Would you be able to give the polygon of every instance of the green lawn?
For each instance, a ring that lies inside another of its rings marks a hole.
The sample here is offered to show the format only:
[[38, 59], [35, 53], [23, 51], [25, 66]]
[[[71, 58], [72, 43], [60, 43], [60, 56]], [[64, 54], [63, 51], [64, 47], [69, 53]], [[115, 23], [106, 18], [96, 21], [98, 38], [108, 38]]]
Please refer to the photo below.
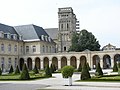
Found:
[[95, 77], [95, 76], [88, 80], [77, 80], [80, 81], [97, 81], [100, 82], [98, 81], [107, 82], [105, 81], [110, 82], [117, 82], [115, 81], [120, 82], [120, 75], [105, 75], [101, 77]]

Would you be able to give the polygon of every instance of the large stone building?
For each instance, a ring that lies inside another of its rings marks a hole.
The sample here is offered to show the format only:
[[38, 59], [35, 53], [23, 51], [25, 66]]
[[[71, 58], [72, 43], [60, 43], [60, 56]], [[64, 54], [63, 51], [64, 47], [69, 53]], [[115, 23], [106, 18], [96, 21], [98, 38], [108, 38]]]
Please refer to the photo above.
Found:
[[106, 45], [101, 51], [91, 51], [87, 50], [82, 52], [67, 52], [71, 44], [72, 33], [76, 32], [76, 20], [77, 20], [75, 15], [73, 12], [72, 8], [68, 7], [69, 8], [59, 8], [58, 11], [58, 18], [59, 24], [58, 22], [59, 27], [57, 28], [43, 29], [42, 27], [38, 26], [32, 24], [28, 25], [15, 26], [15, 27], [2, 24], [0, 24], [0, 69], [1, 67], [3, 71], [7, 71], [9, 70], [11, 65], [15, 68], [16, 68], [17, 64], [21, 70], [24, 63], [26, 63], [28, 67], [29, 70], [33, 70], [35, 64], [38, 68], [39, 69], [44, 69], [47, 64], [50, 65], [51, 65], [51, 63], [55, 64], [56, 68], [59, 69], [66, 65], [71, 65], [75, 67], [76, 68], [78, 68], [80, 62], [81, 63], [88, 62], [91, 68], [96, 68], [96, 65], [99, 61], [102, 68], [108, 69], [113, 67], [114, 62], [119, 62], [120, 60], [120, 50], [118, 49], [114, 46], [110, 44]]

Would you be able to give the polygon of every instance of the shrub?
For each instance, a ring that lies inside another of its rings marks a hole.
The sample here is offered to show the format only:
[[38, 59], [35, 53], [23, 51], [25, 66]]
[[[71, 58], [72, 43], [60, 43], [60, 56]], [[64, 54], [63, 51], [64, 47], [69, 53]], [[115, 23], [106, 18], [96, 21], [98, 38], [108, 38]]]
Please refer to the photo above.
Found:
[[36, 65], [35, 66], [33, 70], [35, 74], [38, 74], [39, 72]]
[[87, 64], [85, 62], [84, 65], [82, 69], [81, 76], [81, 80], [87, 80], [91, 78], [89, 71], [87, 67]]
[[22, 72], [20, 78], [20, 79], [25, 80], [31, 79], [30, 78], [29, 74], [26, 64], [25, 65], [24, 63]]
[[18, 65], [17, 66], [15, 72], [15, 74], [20, 74], [20, 71]]
[[88, 70], [92, 70], [91, 69], [89, 65], [89, 63], [86, 63]]
[[115, 61], [113, 68], [113, 72], [118, 72], [118, 70], [117, 63]]
[[81, 72], [82, 70], [82, 66], [80, 62], [78, 69], [78, 72]]
[[62, 68], [62, 72], [61, 70], [63, 78], [73, 77], [72, 76], [74, 71], [74, 67], [72, 66], [65, 66]]
[[51, 73], [54, 73], [54, 70], [53, 65], [52, 63], [50, 67]]
[[12, 64], [9, 71], [9, 75], [10, 74], [14, 72]]
[[51, 71], [49, 67], [49, 65], [47, 65], [45, 69], [45, 76], [48, 77], [52, 77], [52, 75]]
[[53, 65], [53, 67], [54, 73], [56, 71], [56, 67], [54, 63]]
[[96, 75], [98, 76], [102, 76], [103, 74], [103, 72], [100, 66], [100, 64], [99, 62], [96, 66]]
[[0, 75], [2, 75], [2, 71], [0, 67]]

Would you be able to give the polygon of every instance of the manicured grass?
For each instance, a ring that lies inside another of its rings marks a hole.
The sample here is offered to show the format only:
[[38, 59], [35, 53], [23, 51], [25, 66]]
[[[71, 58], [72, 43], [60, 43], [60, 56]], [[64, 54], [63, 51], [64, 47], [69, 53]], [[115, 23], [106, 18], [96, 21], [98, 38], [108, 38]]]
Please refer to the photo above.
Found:
[[[18, 81], [16, 80], [21, 81], [23, 80], [20, 80], [20, 74], [15, 75], [14, 72], [13, 74], [9, 74], [1, 75], [0, 77], [0, 81], [5, 81], [12, 80], [15, 81], [13, 80]], [[38, 79], [46, 78], [43, 73], [35, 74], [34, 75], [33, 71], [31, 71], [29, 72], [30, 78], [29, 80], [33, 80]]]
[[92, 77], [91, 79], [87, 80], [77, 80], [80, 81], [93, 81], [100, 82], [98, 81], [105, 82], [120, 82], [120, 75], [105, 75], [101, 77], [100, 76], [98, 77]]

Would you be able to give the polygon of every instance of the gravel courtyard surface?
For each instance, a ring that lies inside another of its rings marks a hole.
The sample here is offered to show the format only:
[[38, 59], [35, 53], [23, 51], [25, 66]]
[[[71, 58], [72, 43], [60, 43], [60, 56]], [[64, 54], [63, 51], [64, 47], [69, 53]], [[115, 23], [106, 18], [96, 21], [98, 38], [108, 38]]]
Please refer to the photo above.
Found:
[[120, 90], [120, 83], [118, 82], [119, 83], [115, 82], [75, 82], [75, 81], [80, 79], [80, 74], [74, 74], [72, 79], [73, 81], [73, 86], [66, 86], [64, 85], [68, 84], [68, 80], [67, 79], [63, 79], [61, 74], [53, 74], [53, 78], [41, 79], [42, 80], [26, 81], [0, 81], [0, 90], [38, 90], [38, 89], [42, 90], [46, 89], [44, 90], [61, 90], [59, 89], [66, 90], [64, 89], [69, 90]]

